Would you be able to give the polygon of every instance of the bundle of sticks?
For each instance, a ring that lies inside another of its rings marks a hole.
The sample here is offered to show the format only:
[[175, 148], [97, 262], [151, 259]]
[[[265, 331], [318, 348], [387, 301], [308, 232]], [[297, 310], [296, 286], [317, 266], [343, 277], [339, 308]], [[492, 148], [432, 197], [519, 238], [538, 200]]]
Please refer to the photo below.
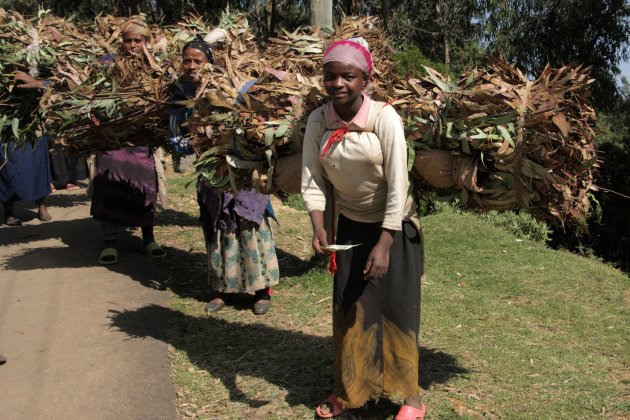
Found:
[[13, 71], [23, 71], [35, 78], [51, 78], [56, 70], [66, 80], [77, 79], [84, 67], [103, 51], [98, 44], [93, 42], [85, 27], [81, 27], [43, 11], [35, 17], [28, 19], [16, 12], [0, 9], [0, 54], [2, 58], [0, 64], [0, 143], [11, 141], [19, 143], [32, 140], [42, 131], [41, 116], [38, 112], [39, 100], [39, 92], [19, 88], [14, 85]]
[[[557, 225], [583, 222], [589, 210], [588, 194], [593, 187], [594, 175], [599, 164], [594, 145], [594, 131], [595, 113], [589, 102], [589, 86], [593, 81], [588, 75], [588, 68], [567, 66], [557, 69], [547, 67], [537, 79], [531, 81], [516, 68], [499, 59], [487, 57], [488, 67], [468, 71], [455, 83], [440, 77], [434, 71], [427, 69], [428, 76], [422, 80], [407, 80], [407, 96], [398, 101], [399, 111], [408, 122], [408, 141], [413, 141], [418, 154], [414, 168], [427, 179], [437, 179], [436, 174], [425, 169], [433, 163], [427, 157], [433, 155], [436, 160], [452, 159], [451, 172], [445, 171], [445, 177], [451, 177], [451, 185], [437, 185], [461, 189], [462, 203], [482, 210], [527, 209], [537, 216]], [[446, 155], [435, 150], [448, 151]]]
[[[45, 11], [32, 18], [25, 18], [17, 12], [0, 9], [0, 49], [3, 59], [0, 63], [0, 142], [13, 141], [19, 143], [32, 140], [43, 132], [50, 134], [66, 149], [75, 154], [90, 154], [98, 151], [136, 145], [165, 145], [171, 83], [178, 75], [182, 45], [198, 34], [205, 35], [209, 29], [200, 17], [192, 15], [175, 25], [166, 27], [150, 25], [150, 42], [139, 60], [121, 53], [121, 27], [128, 18], [109, 16], [98, 16], [92, 26], [79, 26]], [[15, 86], [12, 71], [27, 71], [33, 78], [50, 80], [54, 87], [42, 94], [38, 90], [20, 89]]]
[[[423, 77], [414, 78], [396, 74], [391, 45], [375, 18], [346, 17], [330, 37], [315, 28], [300, 28], [292, 32], [284, 31], [260, 44], [242, 15], [225, 15], [220, 26], [221, 42], [215, 45], [214, 60], [201, 70], [202, 81], [193, 99], [177, 104], [194, 110], [188, 121], [191, 141], [200, 155], [196, 167], [199, 175], [216, 188], [238, 189], [256, 184], [267, 191], [280, 188], [298, 193], [301, 142], [308, 114], [326, 101], [321, 82], [319, 63], [330, 42], [360, 36], [367, 40], [375, 60], [375, 71], [367, 91], [376, 100], [390, 102], [403, 118], [409, 151], [418, 181], [435, 187], [460, 190], [463, 204], [481, 209], [524, 209], [557, 225], [583, 221], [589, 210], [589, 195], [598, 164], [594, 143], [594, 112], [589, 102], [589, 70], [581, 67], [547, 68], [533, 81], [502, 60], [490, 57], [483, 68], [469, 70], [455, 81], [427, 67]], [[120, 48], [120, 17], [99, 16], [92, 27], [80, 27], [44, 12], [32, 20], [0, 8], [0, 51], [4, 57], [0, 82], [0, 140], [15, 139], [44, 119], [47, 129], [67, 149], [80, 155], [132, 145], [165, 144], [171, 86], [178, 76], [183, 43], [212, 31], [199, 16], [192, 16], [174, 26], [162, 28], [151, 24], [151, 46], [137, 59], [114, 53], [107, 66], [95, 64], [99, 58]], [[27, 103], [12, 88], [11, 70], [28, 70], [55, 81], [55, 88], [33, 98], [30, 108], [12, 112], [10, 105]]]
[[[420, 176], [420, 181], [435, 187], [460, 189], [463, 204], [483, 210], [525, 209], [555, 225], [582, 223], [589, 211], [589, 195], [598, 163], [594, 145], [595, 114], [589, 102], [591, 81], [586, 68], [566, 66], [559, 69], [546, 68], [538, 78], [531, 81], [516, 68], [499, 59], [488, 57], [486, 67], [468, 71], [455, 81], [428, 67], [423, 78], [401, 77], [394, 72], [388, 42], [372, 21], [358, 23], [353, 19], [346, 19], [332, 40], [361, 36], [369, 40], [376, 57], [382, 57], [381, 68], [373, 78], [369, 91], [375, 99], [391, 102], [403, 118], [410, 152], [414, 160], [414, 172]], [[221, 185], [229, 188], [241, 187], [249, 182], [245, 172], [239, 177], [241, 183], [227, 182], [234, 169], [254, 172], [265, 179], [260, 185], [271, 185], [298, 193], [295, 179], [299, 179], [301, 166], [295, 156], [284, 158], [278, 153], [278, 145], [294, 141], [291, 151], [299, 149], [299, 138], [276, 136], [271, 133], [297, 133], [311, 111], [323, 102], [320, 77], [312, 71], [312, 60], [321, 59], [321, 52], [330, 41], [317, 40], [317, 35], [309, 34], [313, 57], [308, 66], [301, 67], [308, 50], [294, 57], [288, 40], [271, 40], [283, 46], [281, 68], [290, 70], [289, 76], [261, 67], [267, 64], [263, 53], [251, 77], [257, 76], [269, 83], [259, 89], [248, 90], [246, 105], [226, 107], [230, 112], [229, 122], [223, 119], [221, 129], [212, 131], [224, 135], [216, 144], [203, 128], [218, 122], [209, 118], [195, 120], [197, 145], [223, 144], [222, 148], [210, 150], [203, 158], [215, 157], [213, 169], [223, 176]], [[290, 89], [295, 79], [300, 81], [309, 106], [294, 106], [296, 91]], [[274, 167], [291, 186], [273, 181]], [[231, 103], [236, 103], [237, 94], [232, 94]], [[218, 99], [219, 89], [211, 94]]]
[[52, 89], [45, 92], [40, 101], [41, 109], [48, 132], [54, 133], [56, 142], [72, 153], [78, 155], [87, 155], [100, 151], [116, 149], [127, 146], [135, 146], [146, 145], [159, 146], [164, 144], [166, 136], [170, 85], [162, 80], [165, 76], [161, 68], [154, 62], [150, 62], [147, 51], [141, 57], [116, 56], [93, 67], [90, 77], [74, 89], [57, 91]]

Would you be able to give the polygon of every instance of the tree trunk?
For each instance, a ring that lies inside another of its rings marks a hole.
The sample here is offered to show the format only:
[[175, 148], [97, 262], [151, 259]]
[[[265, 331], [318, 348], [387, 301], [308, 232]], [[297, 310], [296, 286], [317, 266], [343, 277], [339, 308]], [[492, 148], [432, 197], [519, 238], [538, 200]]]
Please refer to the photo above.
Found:
[[438, 17], [439, 26], [443, 37], [444, 49], [444, 62], [447, 70], [450, 70], [450, 55], [449, 32], [448, 24], [449, 6], [448, 1], [441, 0], [436, 3], [436, 9]]
[[445, 63], [446, 69], [450, 71], [450, 62], [451, 64], [450, 55], [450, 46], [449, 39], [447, 34], [444, 34], [444, 45]]
[[388, 0], [382, 0], [381, 2], [382, 16], [383, 27], [385, 30], [389, 30], [390, 12], [389, 14], [390, 8], [390, 1]]
[[342, 1], [343, 5], [343, 12], [347, 15], [352, 15], [353, 1], [354, 0], [344, 0]]
[[267, 36], [269, 36], [272, 32], [273, 15], [274, 7], [274, 0], [265, 0], [266, 28]]
[[332, 14], [332, 10], [333, 4], [332, 0], [310, 0], [310, 22], [311, 26], [320, 27], [326, 26], [333, 27]]

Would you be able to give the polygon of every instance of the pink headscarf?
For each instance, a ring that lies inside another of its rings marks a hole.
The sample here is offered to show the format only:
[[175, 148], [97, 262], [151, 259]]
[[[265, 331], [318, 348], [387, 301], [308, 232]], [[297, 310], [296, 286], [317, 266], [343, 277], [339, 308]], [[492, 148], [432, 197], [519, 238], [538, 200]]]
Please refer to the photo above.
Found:
[[330, 45], [324, 54], [322, 65], [335, 61], [351, 65], [361, 70], [367, 75], [371, 75], [373, 71], [373, 60], [367, 43], [362, 37], [345, 40], [336, 41]]

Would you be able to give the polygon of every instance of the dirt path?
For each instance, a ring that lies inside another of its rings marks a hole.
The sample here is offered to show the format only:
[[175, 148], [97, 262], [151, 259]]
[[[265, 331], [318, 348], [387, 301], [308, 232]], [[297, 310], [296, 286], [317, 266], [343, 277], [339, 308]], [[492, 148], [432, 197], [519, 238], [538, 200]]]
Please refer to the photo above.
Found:
[[[77, 192], [60, 191], [49, 197], [50, 212], [55, 220], [47, 223], [38, 222], [34, 207], [16, 206], [16, 216], [30, 220], [18, 228], [0, 227], [0, 353], [9, 360], [0, 367], [0, 419], [172, 419], [176, 417], [174, 406], [175, 392], [171, 384], [166, 335], [168, 320], [162, 317], [128, 319], [117, 315], [144, 307], [167, 307], [168, 294], [159, 283], [159, 266], [141, 253], [141, 240], [136, 233], [121, 233], [119, 264], [108, 268], [96, 265], [96, 260], [101, 244], [100, 228], [89, 215], [89, 201], [85, 199], [84, 189]], [[145, 311], [149, 313], [167, 313], [167, 311]]]

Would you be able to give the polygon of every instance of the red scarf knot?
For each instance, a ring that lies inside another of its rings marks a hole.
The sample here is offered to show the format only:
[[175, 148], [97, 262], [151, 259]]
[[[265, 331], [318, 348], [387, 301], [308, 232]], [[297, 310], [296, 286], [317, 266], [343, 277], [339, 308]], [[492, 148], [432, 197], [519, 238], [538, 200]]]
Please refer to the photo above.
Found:
[[324, 147], [324, 148], [320, 157], [320, 160], [322, 160], [332, 145], [340, 141], [344, 138], [345, 134], [349, 132], [349, 130], [346, 126], [341, 128], [337, 129], [332, 133]]
[[336, 252], [332, 252], [329, 256], [329, 260], [328, 271], [334, 274], [334, 273], [338, 272], [337, 271]]

